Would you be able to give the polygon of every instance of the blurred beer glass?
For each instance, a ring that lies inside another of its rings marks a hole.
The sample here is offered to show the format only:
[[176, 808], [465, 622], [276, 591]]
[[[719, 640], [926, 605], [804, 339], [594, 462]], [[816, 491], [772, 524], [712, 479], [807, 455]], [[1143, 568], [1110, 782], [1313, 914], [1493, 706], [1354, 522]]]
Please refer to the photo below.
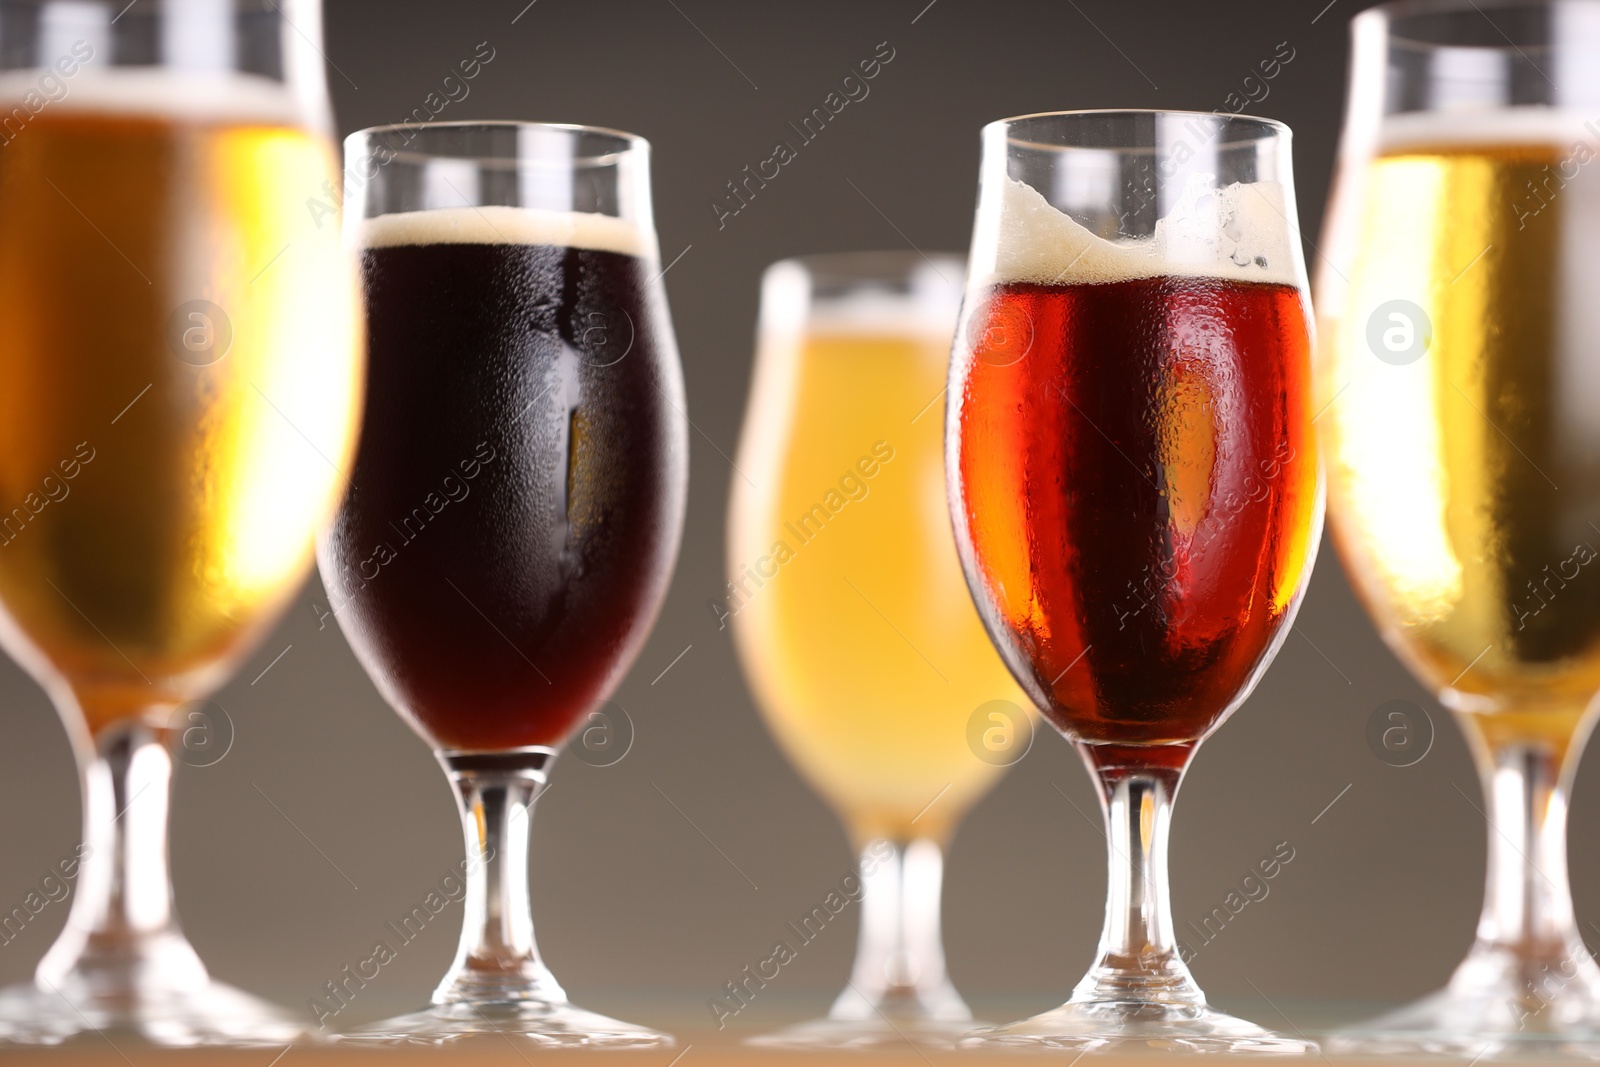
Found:
[[1453, 0], [1383, 5], [1356, 17], [1346, 123], [1316, 288], [1320, 325], [1319, 424], [1326, 446], [1333, 535], [1355, 587], [1391, 648], [1452, 712], [1468, 737], [1482, 778], [1488, 827], [1488, 879], [1475, 942], [1444, 991], [1341, 1036], [1335, 1048], [1384, 1054], [1431, 1052], [1476, 1057], [1520, 1050], [1541, 1054], [1600, 1037], [1600, 974], [1575, 925], [1565, 863], [1568, 792], [1600, 680], [1600, 515], [1600, 175], [1595, 118], [1600, 115], [1600, 3]]
[[728, 620], [760, 709], [786, 753], [843, 818], [860, 859], [860, 937], [853, 974], [826, 1018], [757, 1039], [761, 1044], [802, 1047], [869, 1047], [912, 1040], [948, 1044], [972, 1024], [969, 1010], [946, 976], [940, 926], [942, 851], [961, 816], [1029, 746], [1033, 714], [985, 635], [962, 576], [945, 503], [942, 445], [944, 382], [965, 267], [959, 257], [875, 252], [805, 257], [776, 263], [764, 274], [757, 361], [733, 485], [729, 535]]
[[0, 0], [0, 431], [0, 641], [50, 693], [69, 731], [83, 776], [85, 828], [70, 919], [29, 985], [0, 993], [0, 1039], [53, 1043], [79, 1032], [132, 1032], [159, 1044], [284, 1043], [303, 1027], [276, 1009], [212, 979], [175, 922], [167, 871], [168, 734], [192, 752], [218, 740], [223, 715], [204, 703], [249, 655], [308, 573], [314, 533], [338, 502], [357, 430], [362, 374], [353, 267], [342, 247], [332, 195], [340, 181], [319, 47], [321, 16], [316, 0], [187, 0], [134, 6], [123, 0]]

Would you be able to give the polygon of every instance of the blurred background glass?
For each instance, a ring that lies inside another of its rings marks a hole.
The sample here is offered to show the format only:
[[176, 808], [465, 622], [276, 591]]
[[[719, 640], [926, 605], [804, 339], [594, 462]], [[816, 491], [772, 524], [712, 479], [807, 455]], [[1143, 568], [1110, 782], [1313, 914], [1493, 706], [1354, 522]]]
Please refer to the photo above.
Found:
[[[51, 1042], [78, 1031], [131, 1030], [168, 1045], [283, 1041], [305, 1022], [211, 979], [173, 917], [166, 851], [170, 740], [180, 757], [204, 763], [222, 758], [233, 734], [209, 698], [257, 646], [307, 577], [313, 535], [342, 493], [359, 414], [362, 359], [354, 310], [354, 274], [335, 226], [318, 227], [303, 203], [339, 178], [319, 49], [320, 3], [306, 0], [279, 7], [239, 0], [153, 4], [0, 1], [0, 98], [16, 101], [0, 122], [0, 495], [8, 509], [0, 526], [0, 641], [54, 697], [84, 773], [84, 836], [52, 876], [78, 885], [68, 925], [37, 970], [34, 983], [0, 992], [0, 1037]], [[15, 930], [43, 909], [24, 899]]]
[[761, 712], [788, 755], [839, 814], [859, 856], [860, 879], [852, 877], [837, 908], [858, 901], [861, 925], [852, 977], [824, 1020], [765, 1038], [768, 1043], [850, 1047], [903, 1043], [902, 1034], [951, 1037], [972, 1026], [970, 1012], [945, 974], [940, 918], [943, 850], [958, 820], [1004, 767], [1023, 757], [1032, 739], [1032, 712], [987, 639], [961, 574], [945, 503], [942, 443], [946, 370], [964, 273], [961, 258], [910, 251], [809, 256], [775, 264], [765, 272], [754, 378], [733, 480], [728, 539], [728, 584], [722, 604]]
[[1432, 1051], [1478, 1056], [1510, 1046], [1551, 1049], [1577, 1036], [1600, 1042], [1600, 972], [1586, 951], [1568, 893], [1566, 820], [1571, 781], [1591, 724], [1589, 705], [1600, 686], [1600, 583], [1587, 565], [1600, 554], [1600, 328], [1593, 296], [1600, 277], [1600, 173], [1589, 164], [1599, 152], [1600, 3], [1582, 1], [1396, 4], [1363, 14], [1355, 23], [1348, 109], [1317, 291], [1323, 354], [1320, 394], [1334, 538], [1363, 599], [1396, 653], [1452, 713], [1472, 743], [1489, 820], [1487, 885], [1476, 940], [1443, 993], [1359, 1029], [1341, 1047], [1381, 1053]]

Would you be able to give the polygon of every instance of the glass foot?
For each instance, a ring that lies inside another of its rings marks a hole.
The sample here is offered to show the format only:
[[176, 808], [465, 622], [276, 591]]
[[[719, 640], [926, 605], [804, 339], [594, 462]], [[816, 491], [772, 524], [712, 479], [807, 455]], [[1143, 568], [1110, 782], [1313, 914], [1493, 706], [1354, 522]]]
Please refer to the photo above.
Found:
[[971, 1019], [945, 1020], [928, 1018], [902, 1019], [877, 1017], [867, 1020], [822, 1018], [794, 1025], [775, 1032], [746, 1039], [746, 1045], [772, 1049], [825, 1051], [830, 1050], [882, 1050], [912, 1046], [926, 1049], [949, 1050], [976, 1025]]
[[124, 1038], [162, 1047], [231, 1046], [285, 1046], [306, 1036], [307, 1027], [284, 1009], [213, 979], [194, 987], [98, 991], [88, 983], [68, 976], [52, 990], [41, 984], [19, 984], [0, 991], [0, 1042], [33, 1045], [55, 1045], [84, 1034], [103, 1036], [114, 1044]]
[[975, 1030], [958, 1043], [961, 1049], [1056, 1049], [1122, 1055], [1142, 1055], [1154, 1052], [1299, 1055], [1317, 1052], [1315, 1043], [1278, 1034], [1199, 1005], [1097, 1000], [1074, 1002], [1011, 1025]]
[[1357, 1055], [1430, 1055], [1486, 1059], [1512, 1055], [1528, 1055], [1600, 1059], [1600, 1002], [1590, 995], [1556, 996], [1544, 1001], [1525, 990], [1512, 990], [1502, 997], [1488, 993], [1466, 995], [1445, 990], [1396, 1011], [1328, 1035], [1324, 1043], [1330, 1052]]
[[570, 1048], [643, 1049], [672, 1047], [675, 1041], [670, 1035], [578, 1008], [568, 1002], [523, 1001], [478, 1003], [456, 1000], [335, 1035], [331, 1039], [342, 1044], [383, 1045], [442, 1045], [477, 1037], [510, 1036], [538, 1048]]

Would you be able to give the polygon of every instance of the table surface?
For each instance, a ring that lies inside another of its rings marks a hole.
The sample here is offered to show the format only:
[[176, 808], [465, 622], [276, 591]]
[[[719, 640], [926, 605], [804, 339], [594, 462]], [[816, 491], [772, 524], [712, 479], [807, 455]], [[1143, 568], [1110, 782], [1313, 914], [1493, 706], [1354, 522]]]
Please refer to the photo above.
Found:
[[[813, 998], [780, 999], [719, 1031], [709, 1021], [702, 1006], [672, 996], [642, 995], [603, 1005], [609, 1013], [670, 1032], [677, 1038], [674, 1048], [633, 1051], [550, 1050], [498, 1035], [440, 1047], [371, 1048], [311, 1041], [287, 1047], [172, 1050], [153, 1047], [130, 1035], [88, 1033], [59, 1048], [0, 1047], [0, 1067], [40, 1064], [46, 1067], [160, 1067], [165, 1064], [231, 1067], [374, 1067], [460, 1063], [486, 1067], [520, 1067], [572, 1064], [582, 1067], [731, 1067], [735, 1065], [787, 1067], [840, 1062], [841, 1053], [781, 1051], [750, 1047], [745, 1040], [805, 1020], [816, 1007]], [[1282, 1032], [1316, 1039], [1328, 1031], [1369, 1018], [1395, 1006], [1368, 1002], [1301, 1002], [1285, 1000], [1274, 1003], [1228, 1003], [1217, 1006]], [[844, 1061], [868, 1067], [939, 1067], [943, 1064], [1070, 1065], [1079, 1054], [1064, 1050], [1047, 1053], [959, 1051], [918, 1048], [905, 1043], [879, 1051], [850, 1051]], [[1307, 1067], [1380, 1067], [1391, 1060], [1375, 1057], [1323, 1056], [1288, 1058]], [[1097, 1060], [1119, 1064], [1166, 1064], [1200, 1057], [1156, 1052], [1143, 1056], [1093, 1056]], [[985, 1019], [1019, 1018], [1039, 1007], [1006, 1000], [986, 1006]], [[1412, 1064], [1466, 1067], [1466, 1057], [1415, 1059]], [[1204, 1056], [1204, 1062], [1262, 1062], [1263, 1056]], [[367, 1006], [370, 1012], [393, 1014], [416, 1005], [397, 1003]], [[1519, 1067], [1542, 1062], [1536, 1055], [1518, 1058]]]
[[[157, 1067], [164, 1064], [231, 1067], [375, 1067], [461, 1063], [484, 1067], [520, 1067], [569, 1064], [585, 1067], [728, 1067], [735, 1065], [786, 1067], [839, 1062], [841, 1053], [776, 1051], [749, 1047], [741, 1042], [742, 1035], [680, 1028], [675, 1048], [625, 1052], [538, 1049], [506, 1038], [482, 1038], [441, 1048], [368, 1048], [311, 1043], [275, 1048], [195, 1049], [174, 1050], [149, 1047], [133, 1038], [94, 1036], [69, 1045], [51, 1048], [0, 1048], [0, 1067], [27, 1064], [98, 1067]], [[933, 1067], [944, 1064], [999, 1065], [1053, 1064], [1064, 1067], [1079, 1058], [1076, 1053], [962, 1052], [914, 1048], [908, 1044], [894, 1050], [843, 1053], [847, 1061], [867, 1067]], [[1291, 1060], [1312, 1067], [1377, 1067], [1396, 1060], [1321, 1055]], [[1200, 1059], [1180, 1054], [1154, 1053], [1148, 1056], [1092, 1057], [1106, 1063], [1170, 1065], [1179, 1060]], [[1262, 1062], [1262, 1056], [1206, 1056], [1204, 1062]], [[1462, 1066], [1463, 1061], [1437, 1058], [1409, 1061], [1415, 1064]], [[1519, 1067], [1542, 1062], [1535, 1056], [1517, 1059]]]

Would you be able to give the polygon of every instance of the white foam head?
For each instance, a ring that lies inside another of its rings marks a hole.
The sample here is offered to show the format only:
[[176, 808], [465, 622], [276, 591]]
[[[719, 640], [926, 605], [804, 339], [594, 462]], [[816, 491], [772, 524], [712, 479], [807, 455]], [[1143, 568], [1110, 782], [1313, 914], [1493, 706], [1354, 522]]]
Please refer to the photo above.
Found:
[[1376, 147], [1380, 154], [1402, 153], [1409, 150], [1458, 146], [1550, 146], [1566, 150], [1579, 143], [1596, 144], [1600, 139], [1600, 123], [1580, 113], [1557, 107], [1539, 106], [1413, 112], [1386, 116], [1379, 127]]
[[81, 64], [71, 76], [54, 69], [20, 69], [0, 73], [0, 118], [20, 109], [30, 118], [52, 113], [87, 112], [132, 116], [141, 115], [196, 122], [244, 122], [280, 125], [320, 125], [320, 118], [287, 84], [265, 77], [231, 71], [195, 72], [154, 67], [105, 67], [91, 61]]
[[959, 292], [955, 302], [936, 303], [869, 293], [865, 293], [813, 306], [798, 331], [812, 336], [875, 337], [934, 339], [947, 343], [953, 335], [959, 311]]
[[439, 208], [383, 215], [354, 221], [353, 242], [358, 249], [409, 245], [468, 244], [543, 245], [619, 253], [653, 260], [658, 257], [655, 233], [630, 220], [595, 213], [501, 206]]
[[972, 247], [973, 282], [984, 285], [1018, 281], [1045, 284], [1095, 284], [1171, 275], [1305, 286], [1304, 268], [1297, 250], [1298, 225], [1288, 217], [1285, 192], [1280, 183], [1267, 181], [1215, 188], [1204, 175], [1194, 175], [1181, 191], [1172, 210], [1158, 221], [1150, 237], [1116, 240], [1103, 239], [1054, 206], [1029, 184], [1006, 176], [999, 211], [981, 212]]

